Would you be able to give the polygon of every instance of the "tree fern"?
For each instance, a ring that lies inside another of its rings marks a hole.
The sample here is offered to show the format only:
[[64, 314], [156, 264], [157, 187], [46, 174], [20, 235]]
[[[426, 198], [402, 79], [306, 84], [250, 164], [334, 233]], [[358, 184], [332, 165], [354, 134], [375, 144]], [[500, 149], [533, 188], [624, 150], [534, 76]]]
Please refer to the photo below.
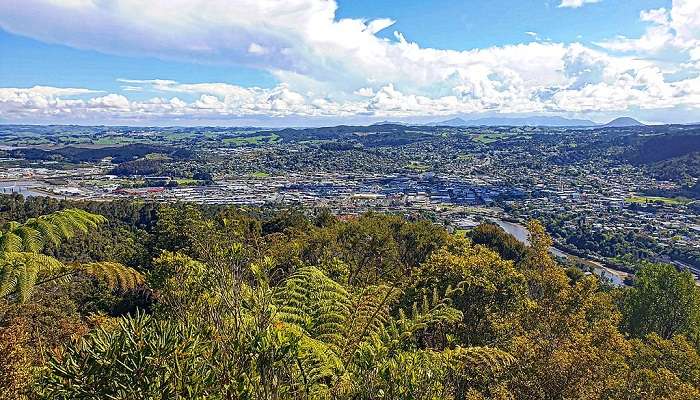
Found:
[[117, 289], [123, 291], [133, 290], [144, 283], [144, 277], [137, 271], [132, 268], [113, 262], [94, 262], [85, 264], [77, 265], [73, 270], [82, 272], [97, 279], [97, 280], [106, 284], [109, 288], [113, 290]]
[[462, 320], [463, 316], [462, 312], [451, 306], [447, 294], [452, 289], [448, 288], [445, 296], [440, 296], [436, 287], [430, 296], [426, 293], [423, 294], [421, 303], [414, 302], [411, 310], [410, 317], [402, 308], [398, 312], [398, 317], [394, 318], [391, 323], [387, 332], [389, 336], [388, 340], [398, 343], [406, 344], [406, 340], [410, 339], [418, 332], [439, 324], [445, 325], [454, 324]]
[[464, 375], [477, 375], [489, 377], [501, 372], [510, 366], [515, 360], [513, 356], [506, 352], [495, 348], [487, 347], [456, 347], [458, 348], [443, 351], [443, 354], [451, 367], [456, 373]]
[[140, 273], [133, 269], [118, 263], [110, 262], [100, 262], [84, 264], [66, 265], [52, 257], [41, 254], [22, 252], [14, 252], [0, 255], [0, 299], [14, 294], [19, 302], [25, 302], [29, 300], [37, 284], [41, 284], [62, 279], [68, 279], [80, 273], [90, 276], [101, 282], [105, 283], [110, 289], [125, 291], [132, 290], [144, 283], [144, 278]]
[[276, 328], [287, 336], [287, 340], [296, 344], [296, 350], [292, 352], [301, 380], [309, 395], [313, 394], [312, 398], [322, 398], [329, 397], [331, 387], [337, 383], [345, 374], [343, 363], [334, 350], [331, 345], [321, 340], [311, 337], [298, 326], [291, 324], [284, 324]]
[[383, 285], [367, 287], [354, 297], [351, 307], [352, 311], [347, 323], [344, 334], [347, 339], [343, 349], [343, 353], [349, 360], [357, 346], [361, 343], [368, 340], [372, 340], [384, 333], [385, 328], [391, 319], [390, 310], [402, 292], [395, 288]]
[[31, 297], [40, 272], [44, 272], [48, 273], [58, 271], [64, 268], [63, 264], [54, 258], [41, 254], [21, 252], [5, 253], [0, 256], [0, 298], [5, 297], [13, 293], [17, 293], [19, 301], [24, 302]]
[[[297, 355], [298, 364], [305, 383], [316, 390], [331, 383], [332, 396], [366, 398], [367, 394], [375, 395], [379, 390], [408, 398], [430, 397], [433, 391], [447, 390], [447, 379], [457, 382], [475, 382], [500, 373], [513, 362], [513, 356], [500, 350], [486, 347], [464, 348], [460, 347], [443, 350], [421, 349], [416, 338], [418, 333], [438, 325], [455, 324], [463, 319], [462, 313], [450, 305], [449, 295], [453, 290], [448, 287], [445, 293], [434, 290], [423, 294], [421, 301], [414, 303], [410, 311], [392, 312], [401, 294], [401, 290], [385, 285], [367, 287], [354, 294], [313, 267], [303, 267], [288, 278], [276, 291], [273, 297], [277, 308], [277, 318], [284, 323], [281, 328], [296, 336], [299, 349]], [[365, 386], [369, 382], [376, 386]]]
[[66, 279], [79, 273], [84, 273], [106, 284], [111, 289], [130, 290], [144, 283], [143, 276], [135, 270], [117, 263], [109, 262], [90, 263], [81, 265], [66, 265], [51, 257], [40, 253], [47, 245], [55, 246], [79, 233], [84, 233], [106, 221], [105, 217], [77, 209], [66, 209], [50, 214], [30, 219], [23, 224], [15, 221], [6, 223], [0, 231], [0, 298], [13, 295], [20, 302], [28, 301], [37, 285], [61, 278]]
[[14, 221], [6, 223], [0, 230], [0, 253], [17, 252], [39, 252], [47, 245], [58, 245], [62, 241], [73, 237], [80, 232], [84, 233], [100, 224], [106, 221], [105, 217], [77, 209], [66, 209], [54, 213], [27, 220], [24, 224]]
[[305, 267], [300, 269], [286, 280], [284, 284], [274, 293], [274, 301], [278, 308], [278, 318], [287, 323], [296, 325], [303, 329], [308, 335], [331, 345], [338, 351], [343, 343], [346, 323], [350, 314], [350, 297], [347, 291], [339, 284], [327, 277], [321, 271], [314, 267]]
[[19, 224], [11, 222], [6, 225], [5, 230], [0, 232], [0, 253], [17, 252], [21, 251], [23, 246], [22, 239], [15, 231], [18, 225]]

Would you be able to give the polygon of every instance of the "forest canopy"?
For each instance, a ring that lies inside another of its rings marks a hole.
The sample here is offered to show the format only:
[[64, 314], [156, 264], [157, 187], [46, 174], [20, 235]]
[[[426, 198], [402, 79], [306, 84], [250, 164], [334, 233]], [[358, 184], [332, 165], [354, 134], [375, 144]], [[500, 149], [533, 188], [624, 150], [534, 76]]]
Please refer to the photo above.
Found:
[[531, 246], [525, 246], [493, 225], [483, 225], [463, 237], [425, 220], [401, 215], [373, 214], [337, 216], [326, 210], [246, 208], [134, 202], [71, 202], [3, 195], [0, 199], [0, 399], [595, 399], [700, 399], [700, 292], [690, 274], [662, 264], [640, 264], [632, 287], [612, 288], [594, 276], [569, 270], [550, 257], [550, 238], [537, 220], [529, 224]]

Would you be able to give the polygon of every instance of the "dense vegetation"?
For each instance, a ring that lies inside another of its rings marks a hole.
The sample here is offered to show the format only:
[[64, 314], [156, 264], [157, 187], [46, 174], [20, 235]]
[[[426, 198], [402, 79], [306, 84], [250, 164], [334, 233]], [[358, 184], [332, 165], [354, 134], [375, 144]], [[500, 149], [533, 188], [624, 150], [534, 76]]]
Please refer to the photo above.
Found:
[[10, 151], [9, 156], [23, 158], [28, 160], [63, 161], [75, 163], [88, 162], [94, 162], [110, 156], [117, 163], [128, 161], [145, 156], [149, 154], [163, 154], [181, 160], [189, 159], [193, 156], [191, 151], [172, 147], [141, 144], [130, 144], [123, 146], [116, 146], [93, 148], [71, 147], [71, 146], [50, 150], [45, 150], [34, 148], [24, 148]]
[[691, 276], [666, 265], [643, 264], [632, 288], [615, 289], [600, 285], [594, 277], [565, 270], [548, 255], [551, 241], [539, 223], [530, 223], [531, 246], [525, 247], [492, 225], [479, 227], [467, 238], [451, 235], [433, 223], [396, 216], [371, 214], [340, 219], [327, 211], [246, 209], [134, 203], [72, 203], [4, 196], [0, 202], [0, 399], [37, 398], [64, 399], [575, 399], [696, 399], [700, 397], [700, 294]]
[[[573, 213], [562, 213], [557, 215], [541, 215], [540, 219], [559, 242], [566, 244], [569, 251], [582, 254], [596, 253], [609, 258], [619, 269], [635, 270], [642, 262], [662, 258], [680, 261], [696, 268], [700, 268], [700, 248], [682, 249], [678, 246], [662, 246], [648, 234], [648, 222], [639, 222], [640, 227], [646, 228], [639, 232], [632, 231], [604, 232], [595, 229], [586, 217]], [[631, 208], [639, 208], [648, 213], [655, 213], [662, 204], [645, 204], [643, 208], [633, 204]], [[686, 231], [691, 228], [687, 226]]]

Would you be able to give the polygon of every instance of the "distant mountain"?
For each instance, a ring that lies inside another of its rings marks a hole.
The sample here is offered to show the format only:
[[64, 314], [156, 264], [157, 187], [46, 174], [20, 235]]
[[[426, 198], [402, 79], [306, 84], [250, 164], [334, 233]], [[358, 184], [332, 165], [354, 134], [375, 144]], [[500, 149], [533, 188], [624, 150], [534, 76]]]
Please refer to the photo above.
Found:
[[385, 120], [383, 121], [377, 122], [370, 125], [370, 126], [385, 125], [401, 125], [406, 126], [410, 124], [398, 121], [393, 121]]
[[642, 126], [646, 126], [646, 125], [632, 118], [628, 117], [621, 117], [617, 118], [606, 124], [602, 127], [629, 127]]
[[434, 126], [541, 126], [564, 127], [581, 127], [596, 126], [597, 124], [589, 120], [571, 119], [555, 116], [551, 117], [545, 116], [536, 116], [534, 117], [519, 117], [515, 118], [503, 117], [498, 117], [484, 118], [472, 120], [465, 120], [461, 118], [454, 118], [449, 120], [428, 124]]
[[468, 126], [469, 122], [461, 118], [455, 118], [447, 120], [433, 123], [426, 124], [428, 125], [435, 126]]

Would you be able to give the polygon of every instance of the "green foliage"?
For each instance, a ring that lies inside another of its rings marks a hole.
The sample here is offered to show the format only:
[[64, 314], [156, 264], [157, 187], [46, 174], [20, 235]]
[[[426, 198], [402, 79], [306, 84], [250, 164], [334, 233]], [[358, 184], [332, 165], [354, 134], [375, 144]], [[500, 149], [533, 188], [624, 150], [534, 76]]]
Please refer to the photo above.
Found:
[[65, 268], [63, 264], [54, 258], [40, 254], [34, 253], [10, 252], [0, 254], [0, 298], [6, 297], [11, 294], [16, 292], [20, 302], [25, 302], [31, 297], [40, 274], [41, 273], [47, 275], [61, 270]]
[[[302, 330], [315, 340], [312, 348], [324, 354], [334, 354], [326, 370], [338, 370], [337, 360], [343, 360], [343, 375], [331, 381], [337, 382], [334, 393], [350, 397], [369, 398], [373, 395], [382, 394], [391, 398], [395, 396], [419, 396], [416, 398], [429, 398], [431, 390], [453, 390], [450, 385], [435, 385], [435, 378], [441, 375], [445, 378], [491, 376], [500, 372], [512, 363], [513, 358], [505, 352], [489, 348], [458, 348], [439, 351], [418, 349], [420, 337], [436, 326], [452, 326], [462, 319], [462, 313], [449, 305], [449, 300], [439, 296], [436, 290], [431, 297], [424, 295], [421, 303], [413, 303], [410, 315], [401, 310], [394, 315], [390, 312], [402, 295], [400, 290], [386, 286], [371, 286], [358, 291], [354, 295], [313, 267], [305, 267], [293, 274], [274, 296], [279, 307], [281, 320]], [[365, 382], [369, 387], [358, 386], [356, 382]]]
[[67, 209], [43, 216], [29, 219], [23, 224], [16, 222], [8, 222], [0, 233], [0, 299], [13, 295], [21, 303], [28, 302], [37, 285], [55, 280], [67, 278], [78, 273], [84, 273], [106, 283], [110, 289], [132, 290], [144, 282], [143, 277], [134, 269], [112, 262], [99, 262], [80, 265], [66, 264], [52, 257], [39, 253], [47, 246], [57, 246], [63, 241], [89, 230], [106, 221], [104, 217], [77, 209]]
[[109, 289], [114, 290], [129, 291], [141, 286], [145, 281], [143, 277], [140, 273], [133, 269], [117, 263], [111, 262], [95, 262], [79, 265], [73, 268], [74, 271], [78, 271], [86, 274], [106, 284]]
[[[136, 237], [145, 237], [140, 254], [147, 255], [145, 280], [138, 271], [99, 257], [100, 249], [81, 259], [78, 246], [84, 229], [64, 222], [64, 229], [52, 218], [35, 216], [42, 210], [33, 210], [28, 223], [7, 223], [3, 233], [8, 250], [0, 254], [0, 364], [0, 395], [63, 399], [83, 398], [132, 399], [429, 399], [693, 399], [699, 397], [700, 379], [697, 326], [697, 290], [689, 276], [666, 266], [643, 266], [633, 289], [603, 289], [594, 277], [561, 267], [548, 253], [552, 242], [541, 224], [530, 223], [531, 247], [517, 246], [498, 230], [484, 226], [469, 239], [457, 237], [426, 221], [410, 222], [399, 216], [369, 214], [354, 218], [336, 218], [323, 210], [312, 219], [300, 210], [281, 212], [184, 205], [132, 208], [119, 204], [91, 206], [123, 222], [102, 224], [100, 235], [114, 234], [114, 240], [99, 240], [99, 244], [131, 246]], [[113, 318], [99, 313], [112, 310], [122, 291], [148, 284], [152, 304], [134, 313]], [[96, 226], [84, 221], [86, 230]]]
[[634, 337], [643, 337], [648, 334], [654, 333], [666, 339], [670, 339], [675, 335], [684, 334], [696, 341], [700, 332], [700, 291], [696, 286], [692, 275], [687, 272], [678, 272], [672, 265], [656, 264], [647, 264], [642, 267], [636, 276], [633, 287], [626, 292], [623, 308], [625, 317], [624, 326], [627, 332]]
[[28, 345], [28, 334], [26, 326], [18, 324], [8, 327], [0, 327], [0, 400], [15, 400], [24, 398], [29, 391], [29, 387], [32, 375]]
[[499, 330], [505, 329], [505, 325], [517, 324], [516, 313], [526, 305], [527, 287], [525, 277], [512, 263], [502, 259], [493, 251], [481, 246], [474, 246], [466, 239], [454, 237], [448, 245], [432, 253], [415, 277], [413, 286], [408, 292], [408, 297], [414, 301], [425, 291], [431, 292], [435, 290], [448, 296], [454, 307], [462, 312], [464, 317], [452, 334], [457, 336], [463, 344], [484, 345], [497, 341]]
[[327, 343], [335, 348], [336, 353], [340, 353], [345, 340], [346, 324], [349, 318], [352, 306], [349, 293], [339, 284], [328, 278], [319, 270], [313, 267], [306, 267], [299, 270], [285, 280], [284, 284], [277, 289], [274, 295], [274, 301], [278, 308], [277, 318], [286, 323], [296, 325], [308, 335], [323, 342]]
[[142, 398], [155, 399], [186, 399], [207, 397], [211, 383], [210, 348], [205, 345], [205, 339], [191, 326], [163, 321], [154, 321], [147, 315], [141, 314], [121, 319], [116, 328], [108, 329], [101, 328], [51, 359], [48, 365], [52, 372], [39, 383], [42, 397], [56, 399], [95, 398], [130, 399]]
[[469, 238], [476, 244], [485, 245], [498, 253], [503, 259], [512, 260], [517, 263], [523, 259], [527, 251], [526, 246], [511, 235], [507, 233], [497, 225], [493, 224], [481, 224], [469, 232]]
[[60, 242], [71, 238], [78, 234], [87, 232], [89, 228], [95, 228], [97, 224], [105, 222], [105, 218], [79, 209], [67, 209], [44, 216], [29, 219], [23, 224], [16, 222], [8, 222], [0, 231], [0, 253], [21, 252], [29, 252], [38, 253], [46, 246], [52, 245], [57, 246]]

